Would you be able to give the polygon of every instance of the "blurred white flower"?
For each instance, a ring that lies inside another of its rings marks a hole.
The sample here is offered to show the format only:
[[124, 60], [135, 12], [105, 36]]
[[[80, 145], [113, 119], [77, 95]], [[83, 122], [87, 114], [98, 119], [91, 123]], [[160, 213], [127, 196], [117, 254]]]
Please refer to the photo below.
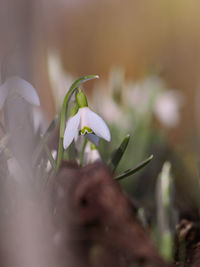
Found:
[[[106, 91], [104, 91], [100, 90], [104, 87], [106, 87], [106, 85], [102, 83], [100, 83], [96, 85], [93, 96], [93, 105], [94, 105], [96, 110], [103, 116], [108, 123], [117, 123], [122, 117], [122, 112], [120, 108], [117, 104], [113, 99], [108, 87]], [[103, 109], [102, 106], [102, 102], [103, 104]], [[101, 101], [98, 100], [101, 99]]]
[[38, 106], [40, 105], [40, 102], [39, 97], [36, 91], [32, 85], [26, 81], [16, 76], [11, 76], [13, 77], [9, 77], [0, 87], [0, 109], [2, 109], [6, 100], [6, 98], [10, 96], [11, 95], [16, 94], [21, 97], [31, 104]]
[[57, 110], [60, 110], [61, 107], [66, 93], [66, 88], [70, 88], [71, 85], [73, 81], [74, 80], [72, 76], [64, 72], [61, 61], [59, 53], [51, 50], [49, 50], [48, 53], [48, 72], [52, 91], [56, 107]]
[[72, 117], [70, 117], [66, 124], [66, 129], [65, 129], [63, 145], [65, 150], [71, 143], [72, 143], [73, 139], [77, 140], [79, 134], [84, 135], [89, 135], [89, 139], [92, 141], [90, 134], [92, 135], [93, 139], [95, 139], [95, 143], [100, 136], [100, 138], [104, 138], [105, 140], [110, 141], [111, 137], [110, 132], [108, 127], [102, 118], [87, 107], [81, 107], [76, 114]]
[[180, 107], [182, 103], [182, 99], [180, 94], [178, 92], [170, 90], [168, 90], [160, 95], [156, 100], [155, 104], [154, 109], [155, 114], [161, 122], [162, 123], [167, 127], [173, 127], [177, 125], [179, 123], [180, 119]]
[[93, 163], [97, 161], [101, 161], [102, 160], [99, 152], [95, 146], [89, 142], [88, 142], [85, 149], [84, 160], [84, 164], [88, 164]]
[[121, 111], [117, 105], [112, 99], [107, 97], [102, 100], [103, 105], [104, 105], [103, 109], [101, 108], [102, 113], [103, 117], [107, 120], [105, 121], [112, 122], [117, 122], [115, 123], [119, 122], [120, 119], [122, 115]]
[[149, 77], [148, 77], [142, 81], [135, 83], [131, 85], [127, 86], [127, 90], [125, 92], [125, 98], [126, 102], [130, 107], [134, 108], [135, 111], [140, 114], [143, 114], [152, 110], [152, 105], [154, 104], [154, 100], [162, 89], [166, 87], [162, 79], [156, 76], [151, 76]]

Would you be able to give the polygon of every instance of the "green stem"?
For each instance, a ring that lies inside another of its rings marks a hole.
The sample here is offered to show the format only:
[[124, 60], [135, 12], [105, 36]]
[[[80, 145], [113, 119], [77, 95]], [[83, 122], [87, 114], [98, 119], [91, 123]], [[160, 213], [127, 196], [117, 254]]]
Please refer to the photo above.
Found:
[[87, 81], [88, 80], [98, 78], [98, 76], [96, 75], [87, 75], [89, 76], [84, 76], [78, 79], [73, 83], [68, 91], [65, 96], [61, 110], [60, 119], [60, 127], [59, 140], [58, 153], [56, 169], [58, 170], [59, 169], [62, 162], [64, 149], [63, 146], [63, 141], [65, 128], [66, 118], [66, 113], [68, 105], [68, 103], [72, 95], [77, 89], [77, 87], [81, 85], [82, 83]]
[[84, 161], [84, 155], [86, 146], [88, 141], [86, 137], [84, 140], [84, 141], [81, 152], [80, 161], [80, 166], [82, 166]]

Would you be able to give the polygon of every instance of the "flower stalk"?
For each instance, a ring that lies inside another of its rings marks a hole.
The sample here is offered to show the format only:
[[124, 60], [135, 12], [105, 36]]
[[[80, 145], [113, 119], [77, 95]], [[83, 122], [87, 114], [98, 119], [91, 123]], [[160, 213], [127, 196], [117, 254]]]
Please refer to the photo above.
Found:
[[65, 129], [66, 118], [66, 114], [68, 106], [69, 101], [71, 97], [73, 94], [81, 84], [89, 80], [99, 78], [99, 76], [97, 75], [87, 75], [89, 76], [84, 76], [78, 79], [73, 83], [68, 91], [65, 96], [61, 110], [60, 118], [60, 122], [59, 141], [58, 152], [56, 168], [58, 170], [62, 162], [64, 149], [63, 146], [63, 141]]

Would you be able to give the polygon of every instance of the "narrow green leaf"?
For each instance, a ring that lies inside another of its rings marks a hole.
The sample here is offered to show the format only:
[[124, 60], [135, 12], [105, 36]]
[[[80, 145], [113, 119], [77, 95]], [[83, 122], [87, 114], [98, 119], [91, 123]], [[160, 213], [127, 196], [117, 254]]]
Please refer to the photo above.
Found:
[[121, 180], [129, 176], [134, 174], [143, 168], [153, 159], [153, 155], [150, 156], [150, 157], [140, 163], [139, 165], [132, 169], [129, 169], [124, 172], [120, 174], [116, 177], [114, 178], [117, 180]]
[[128, 134], [123, 140], [119, 147], [112, 153], [111, 158], [109, 164], [108, 164], [110, 168], [111, 168], [113, 172], [115, 171], [124, 153], [125, 152], [128, 145], [130, 139], [130, 135]]
[[54, 170], [56, 170], [56, 163], [51, 153], [51, 152], [48, 147], [43, 136], [41, 136], [41, 141], [44, 147], [44, 149], [46, 153], [51, 165]]
[[66, 113], [69, 101], [72, 95], [77, 89], [81, 84], [89, 80], [99, 78], [99, 76], [97, 75], [89, 75], [81, 77], [78, 79], [73, 83], [68, 91], [65, 96], [62, 107], [60, 117], [60, 124], [59, 143], [58, 151], [57, 164], [57, 168], [58, 170], [60, 166], [63, 158], [63, 150], [64, 152], [63, 145], [63, 140], [65, 128], [66, 120]]

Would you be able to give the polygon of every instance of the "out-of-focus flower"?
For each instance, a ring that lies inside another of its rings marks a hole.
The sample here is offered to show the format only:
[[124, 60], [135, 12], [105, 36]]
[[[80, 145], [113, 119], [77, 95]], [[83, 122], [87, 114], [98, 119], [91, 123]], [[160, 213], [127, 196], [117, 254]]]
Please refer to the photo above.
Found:
[[[96, 84], [96, 85], [93, 96], [93, 105], [94, 105], [96, 110], [103, 116], [108, 123], [118, 123], [119, 121], [122, 117], [122, 111], [120, 107], [114, 100], [110, 91], [110, 89], [105, 83], [101, 82], [102, 83]], [[105, 86], [106, 90], [102, 90]], [[102, 102], [103, 104], [103, 109], [102, 106]], [[101, 99], [101, 101], [98, 100]]]
[[125, 99], [127, 104], [137, 112], [137, 114], [144, 114], [147, 112], [151, 112], [154, 101], [156, 98], [159, 92], [165, 88], [165, 84], [164, 84], [163, 80], [156, 76], [151, 76], [141, 81], [127, 86], [127, 90], [125, 92]]
[[88, 164], [93, 163], [97, 161], [101, 161], [101, 157], [99, 152], [96, 146], [93, 144], [89, 142], [88, 142], [85, 149], [84, 162], [84, 164]]
[[31, 104], [38, 106], [40, 105], [40, 102], [39, 97], [36, 91], [32, 85], [26, 81], [17, 76], [13, 76], [9, 78], [0, 86], [0, 109], [2, 109], [6, 100], [6, 98], [10, 96], [15, 94], [22, 97], [23, 98], [28, 102]]
[[180, 119], [180, 112], [179, 112], [182, 101], [181, 96], [178, 92], [170, 90], [169, 90], [160, 95], [156, 100], [154, 108], [154, 111], [159, 120], [167, 127], [173, 127], [177, 125], [179, 123]]
[[72, 117], [71, 116], [67, 122], [64, 137], [63, 145], [65, 149], [70, 145], [73, 140], [73, 139], [77, 140], [79, 134], [83, 135], [87, 135], [87, 138], [91, 141], [95, 143], [97, 142], [99, 137], [105, 139], [106, 141], [110, 141], [111, 137], [110, 132], [108, 127], [102, 118], [91, 110], [88, 106], [86, 97], [85, 96], [82, 91], [79, 91], [76, 96], [77, 102], [79, 106], [78, 112]]
[[72, 76], [64, 71], [62, 65], [59, 53], [51, 50], [49, 50], [48, 53], [48, 70], [49, 78], [54, 99], [57, 111], [58, 110], [59, 111], [62, 105], [62, 103], [66, 93], [66, 88], [69, 88], [74, 80]]
[[106, 120], [106, 121], [111, 122], [115, 122], [115, 123], [119, 122], [119, 120], [122, 116], [122, 114], [116, 103], [110, 98], [106, 97], [108, 98], [105, 97], [105, 99], [101, 101], [104, 103], [104, 108], [100, 110], [102, 110], [102, 114]]

